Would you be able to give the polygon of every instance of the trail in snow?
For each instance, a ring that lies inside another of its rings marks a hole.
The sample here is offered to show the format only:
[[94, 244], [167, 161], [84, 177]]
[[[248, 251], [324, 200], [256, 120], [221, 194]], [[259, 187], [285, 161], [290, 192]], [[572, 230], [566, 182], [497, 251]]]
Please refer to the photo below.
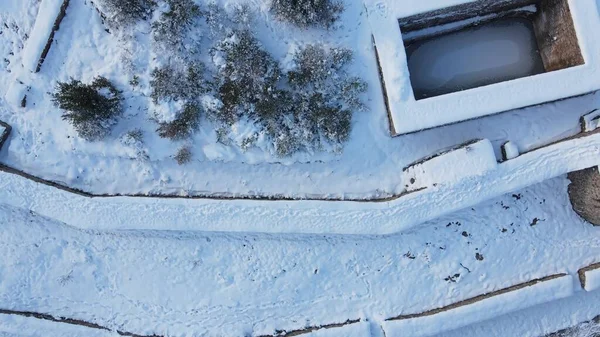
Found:
[[[600, 230], [580, 220], [571, 210], [566, 193], [567, 179], [561, 177], [424, 224], [420, 229], [391, 236], [296, 235], [203, 233], [171, 231], [100, 231], [75, 229], [29, 212], [4, 205], [0, 207], [0, 221], [4, 224], [0, 236], [0, 254], [5, 257], [0, 262], [0, 308], [30, 310], [90, 321], [110, 327], [145, 334], [187, 335], [249, 335], [271, 334], [278, 329], [290, 330], [358, 318], [367, 318], [378, 321], [401, 314], [417, 313], [540, 277], [563, 272], [574, 274], [580, 268], [595, 262], [600, 253]], [[587, 306], [581, 312], [593, 312], [596, 308]]]

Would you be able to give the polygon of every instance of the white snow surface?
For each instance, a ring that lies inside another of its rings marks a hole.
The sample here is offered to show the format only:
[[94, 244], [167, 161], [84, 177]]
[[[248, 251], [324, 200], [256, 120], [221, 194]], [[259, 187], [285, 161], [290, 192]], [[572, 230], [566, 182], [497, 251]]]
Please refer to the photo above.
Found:
[[85, 327], [52, 322], [41, 320], [34, 318], [28, 318], [12, 315], [0, 315], [0, 337], [88, 337], [118, 337], [119, 333]]
[[[568, 182], [563, 176], [483, 204], [428, 222], [417, 230], [390, 236], [361, 236], [236, 234], [171, 231], [104, 231], [76, 229], [28, 211], [3, 204], [0, 208], [0, 253], [4, 258], [0, 260], [0, 307], [15, 310], [29, 310], [85, 320], [109, 327], [141, 334], [232, 336], [270, 334], [277, 330], [289, 330], [362, 318], [376, 323], [397, 315], [416, 313], [444, 306], [482, 294], [557, 273], [575, 275], [579, 268], [596, 262], [600, 252], [600, 230], [581, 220], [571, 209], [566, 192]], [[543, 326], [543, 334], [560, 329], [566, 321]], [[598, 307], [588, 304], [580, 309], [588, 314], [597, 311]], [[498, 298], [493, 306], [497, 311], [509, 304]], [[478, 312], [471, 322], [489, 318], [484, 311]], [[444, 279], [456, 273], [455, 283]]]
[[585, 272], [586, 281], [585, 286], [585, 290], [588, 291], [592, 291], [600, 289], [600, 268], [595, 269], [591, 270]]
[[[497, 161], [493, 147], [490, 141], [486, 139], [478, 141], [472, 144], [442, 154], [425, 162], [408, 167], [404, 173], [405, 177], [404, 180], [410, 182], [409, 191], [435, 186], [440, 183], [449, 184], [456, 183], [467, 178], [473, 178], [484, 175], [490, 171], [497, 169]], [[450, 170], [446, 169], [449, 163], [452, 163], [454, 169]]]
[[247, 232], [293, 233], [382, 234], [393, 233], [413, 228], [423, 222], [440, 216], [525, 187], [530, 183], [539, 182], [576, 170], [587, 168], [598, 164], [600, 133], [552, 145], [500, 164], [493, 170], [482, 176], [466, 178], [455, 184], [442, 184], [386, 202], [284, 201], [220, 200], [194, 199], [166, 199], [129, 197], [87, 198], [44, 185], [7, 173], [0, 173], [0, 200], [13, 206], [24, 208], [75, 226], [100, 229], [157, 229]]
[[[342, 153], [301, 153], [281, 160], [256, 147], [245, 152], [216, 142], [213, 126], [204, 123], [192, 141], [195, 161], [182, 168], [171, 157], [182, 143], [160, 139], [148, 118], [146, 90], [129, 90], [131, 52], [137, 66], [148, 71], [157, 63], [146, 49], [128, 45], [118, 33], [108, 34], [89, 1], [72, 1], [41, 73], [22, 72], [32, 53], [22, 51], [36, 43], [31, 33], [54, 18], [46, 17], [38, 0], [0, 0], [0, 57], [0, 84], [21, 82], [30, 87], [27, 109], [20, 109], [14, 99], [3, 100], [11, 85], [0, 85], [0, 119], [13, 126], [13, 134], [0, 153], [0, 161], [40, 177], [96, 193], [163, 193], [183, 195], [279, 195], [300, 198], [381, 198], [407, 190], [408, 181], [401, 168], [421, 158], [472, 139], [486, 139], [483, 151], [475, 151], [474, 163], [488, 163], [461, 175], [464, 166], [438, 165], [428, 178], [447, 170], [448, 179], [431, 179], [426, 189], [393, 201], [377, 203], [309, 201], [240, 201], [119, 197], [87, 198], [0, 172], [0, 308], [40, 312], [83, 320], [139, 334], [161, 334], [169, 336], [251, 336], [361, 319], [361, 323], [311, 333], [315, 336], [384, 336], [380, 326], [389, 317], [426, 311], [548, 275], [564, 272], [574, 276], [580, 268], [600, 261], [600, 232], [574, 214], [566, 196], [566, 172], [598, 165], [600, 134], [563, 142], [491, 167], [505, 141], [511, 140], [524, 152], [578, 133], [580, 116], [600, 106], [598, 93], [391, 139], [371, 43], [372, 32], [385, 55], [402, 57], [397, 17], [464, 2], [460, 0], [349, 1], [336, 30], [303, 30], [272, 20], [266, 1], [220, 0], [221, 4], [249, 3], [259, 12], [252, 28], [264, 45], [282, 63], [290, 47], [318, 41], [355, 50], [353, 69], [371, 85], [365, 98], [371, 111], [356, 115], [352, 136]], [[86, 82], [102, 74], [127, 91], [127, 111], [108, 139], [101, 142], [84, 142], [63, 119], [49, 97], [56, 83], [73, 77]], [[539, 336], [597, 316], [598, 292], [578, 292], [571, 297], [544, 305], [543, 312], [558, 319], [545, 318], [540, 326], [540, 306], [492, 319], [500, 328], [490, 328], [487, 312], [502, 313], [536, 304], [540, 298], [513, 305], [497, 298], [470, 317], [460, 336]], [[114, 336], [107, 332], [0, 314], [0, 336]], [[585, 52], [593, 52], [588, 23], [598, 21], [598, 11], [586, 11], [592, 0], [581, 0], [574, 11], [579, 28], [585, 28]], [[385, 73], [399, 83], [408, 83], [407, 73], [400, 66]], [[143, 130], [144, 142], [135, 141], [124, 135], [134, 127]], [[554, 92], [570, 86], [563, 82], [542, 88]], [[501, 104], [482, 95], [480, 106]], [[239, 125], [237, 136], [246, 135], [252, 125]], [[512, 97], [511, 90], [498, 86], [501, 97]], [[399, 87], [398, 97], [408, 97], [407, 87]], [[133, 32], [143, 40], [145, 26]], [[172, 118], [167, 108], [159, 117]], [[504, 328], [512, 320], [523, 324]], [[585, 60], [598, 58], [598, 52]]]
[[508, 160], [513, 159], [519, 156], [520, 154], [519, 150], [516, 144], [510, 141], [509, 141], [504, 144], [504, 150], [506, 155], [506, 159]]
[[600, 292], [578, 292], [573, 296], [553, 302], [539, 305], [523, 310], [468, 326], [468, 327], [443, 333], [437, 337], [537, 337], [544, 336], [550, 332], [558, 331], [580, 325], [575, 329], [569, 334], [564, 337], [594, 337], [593, 331], [598, 333], [600, 327], [596, 324], [581, 324], [581, 322], [587, 322], [598, 316], [597, 304], [600, 299]]
[[[47, 43], [57, 17], [64, 0], [41, 0], [39, 7], [38, 14], [35, 23], [29, 35], [23, 54], [22, 64], [25, 69], [31, 72], [35, 72], [41, 57], [43, 51]], [[15, 0], [8, 0], [9, 3]]]
[[473, 304], [461, 307], [434, 315], [411, 319], [392, 321], [386, 321], [383, 325], [386, 335], [420, 337], [433, 336], [442, 332], [456, 329], [522, 309], [568, 297], [574, 294], [574, 277], [567, 275], [562, 277], [543, 282], [527, 287], [492, 297]]

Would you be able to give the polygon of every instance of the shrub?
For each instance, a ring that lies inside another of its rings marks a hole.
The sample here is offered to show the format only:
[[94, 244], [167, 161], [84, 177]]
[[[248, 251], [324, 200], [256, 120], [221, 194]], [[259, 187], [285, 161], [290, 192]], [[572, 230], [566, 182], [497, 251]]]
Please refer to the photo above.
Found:
[[171, 100], [175, 101], [182, 100], [197, 100], [199, 96], [208, 91], [209, 83], [204, 79], [205, 65], [197, 62], [188, 66], [186, 72], [179, 71], [170, 66], [166, 66], [161, 68], [157, 68], [152, 71], [150, 83], [152, 89], [151, 96], [155, 104], [162, 100]]
[[126, 138], [131, 140], [131, 142], [143, 142], [143, 135], [144, 135], [142, 130], [138, 128], [139, 129], [134, 129], [127, 132], [126, 134]]
[[187, 146], [182, 146], [177, 152], [174, 158], [180, 166], [188, 163], [190, 162], [192, 158], [192, 154], [191, 149]]
[[305, 132], [296, 132], [296, 134], [304, 135], [303, 143], [314, 146], [320, 147], [321, 140], [339, 146], [348, 139], [351, 130], [352, 110], [364, 109], [364, 105], [361, 100], [361, 94], [366, 91], [367, 85], [363, 80], [357, 77], [349, 77], [345, 69], [352, 60], [352, 54], [350, 50], [337, 48], [327, 49], [321, 45], [309, 45], [295, 51], [293, 56], [294, 66], [292, 70], [287, 73], [288, 81], [294, 93], [293, 103], [294, 111], [299, 127], [303, 128]]
[[170, 122], [160, 122], [157, 131], [160, 137], [175, 140], [179, 140], [184, 139], [192, 135], [193, 132], [198, 128], [201, 111], [197, 105], [188, 103], [179, 114], [176, 119]]
[[194, 24], [196, 24], [202, 13], [199, 6], [195, 4], [193, 0], [166, 0], [169, 7], [169, 10], [161, 14], [160, 18], [152, 25], [154, 40], [164, 45], [169, 48], [174, 47], [180, 48], [184, 40], [184, 36]]
[[124, 134], [120, 138], [120, 143], [130, 150], [130, 157], [148, 161], [149, 157], [147, 149], [144, 144], [144, 132], [140, 129], [132, 129]]
[[276, 113], [273, 109], [277, 104], [278, 99], [285, 96], [284, 91], [277, 89], [277, 83], [281, 77], [281, 71], [277, 63], [268, 52], [267, 53], [249, 31], [244, 30], [233, 33], [218, 44], [213, 51], [214, 58], [223, 61], [218, 65], [219, 69], [217, 94], [222, 103], [221, 108], [217, 110], [217, 119], [226, 123], [232, 124], [245, 114], [251, 117], [261, 117], [270, 116]]
[[330, 28], [340, 16], [344, 9], [343, 3], [338, 0], [273, 0], [271, 6], [271, 10], [279, 19], [293, 23], [301, 27], [314, 26], [321, 26], [326, 28]]
[[79, 136], [87, 140], [97, 140], [106, 136], [115, 123], [115, 118], [122, 113], [122, 99], [121, 92], [115, 88], [111, 82], [103, 77], [96, 77], [91, 84], [84, 84], [76, 79], [69, 82], [58, 82], [56, 92], [52, 95], [55, 105], [66, 111], [62, 116], [63, 119], [68, 121], [73, 125]]
[[100, 4], [105, 12], [108, 16], [109, 20], [119, 26], [128, 25], [143, 19], [148, 19], [151, 15], [153, 10], [156, 5], [155, 1], [151, 0], [100, 0]]

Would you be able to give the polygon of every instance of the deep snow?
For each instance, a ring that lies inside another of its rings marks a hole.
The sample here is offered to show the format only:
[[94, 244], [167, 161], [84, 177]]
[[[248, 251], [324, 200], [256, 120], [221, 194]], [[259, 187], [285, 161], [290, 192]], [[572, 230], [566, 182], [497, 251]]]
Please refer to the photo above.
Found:
[[[267, 49], [280, 58], [296, 45], [321, 40], [355, 49], [355, 69], [370, 83], [368, 98], [369, 112], [356, 115], [354, 132], [343, 153], [299, 154], [281, 161], [258, 149], [243, 152], [216, 143], [210, 125], [205, 124], [194, 139], [194, 162], [182, 168], [170, 158], [179, 145], [158, 138], [145, 110], [144, 92], [129, 92], [127, 102], [131, 107], [107, 141], [92, 143], [81, 141], [50, 104], [49, 94], [57, 81], [74, 77], [87, 80], [101, 73], [127, 88], [131, 73], [125, 60], [135, 54], [141, 67], [152, 65], [150, 54], [139, 45], [123, 47], [124, 38], [106, 32], [95, 10], [86, 1], [72, 1], [50, 54], [40, 73], [33, 75], [21, 67], [23, 53], [37, 13], [38, 0], [7, 0], [0, 2], [0, 30], [0, 84], [0, 119], [15, 127], [0, 156], [0, 161], [34, 174], [97, 193], [149, 193], [255, 195], [356, 198], [381, 197], [403, 191], [411, 176], [401, 172], [404, 166], [438, 150], [477, 138], [485, 138], [483, 149], [470, 152], [479, 156], [451, 166], [439, 162], [419, 177], [427, 190], [387, 203], [296, 201], [269, 202], [134, 198], [83, 198], [3, 172], [0, 178], [0, 308], [28, 310], [81, 319], [141, 334], [228, 336], [264, 334], [361, 318], [363, 322], [343, 328], [315, 332], [314, 336], [383, 336], [380, 325], [388, 317], [425, 311], [544, 276], [564, 272], [574, 276], [578, 269], [600, 260], [600, 232], [573, 214], [567, 198], [565, 172], [598, 164], [600, 135], [570, 141], [498, 164], [500, 145], [510, 139], [521, 153], [577, 133], [580, 116], [600, 106], [600, 93], [391, 139], [370, 42], [372, 31], [386, 26], [378, 25], [372, 10], [394, 14], [398, 3], [415, 12], [430, 9], [441, 1], [351, 1], [336, 31], [301, 30], [272, 20], [263, 0], [249, 1], [259, 13], [254, 28]], [[574, 295], [560, 301], [551, 293], [511, 307], [499, 300], [493, 312], [502, 313], [549, 300], [547, 304], [477, 323], [486, 315], [453, 316], [449, 319], [476, 324], [446, 333], [450, 336], [538, 336], [574, 325], [598, 315], [599, 291], [585, 292], [573, 281]], [[107, 336], [102, 332], [0, 314], [0, 336], [29, 336], [42, 333], [54, 336]], [[141, 127], [145, 134], [145, 144], [123, 143], [121, 136], [133, 127]], [[29, 86], [27, 109], [18, 108], [18, 96]], [[149, 154], [149, 161], [136, 158], [141, 151]], [[231, 5], [245, 0], [222, 0]], [[460, 3], [464, 0], [448, 0], [444, 4]], [[599, 13], [584, 13], [587, 20]], [[559, 176], [534, 186], [525, 186]]]
[[[0, 276], [0, 305], [10, 309], [44, 312], [92, 321], [115, 328], [142, 333], [233, 335], [273, 333], [275, 329], [292, 329], [362, 318], [378, 321], [401, 314], [416, 313], [449, 304], [484, 293], [548, 275], [564, 272], [574, 275], [579, 268], [597, 261], [600, 251], [600, 237], [597, 229], [579, 219], [571, 209], [566, 195], [567, 179], [561, 177], [427, 223], [418, 230], [390, 236], [362, 236], [234, 234], [150, 231], [95, 231], [75, 229], [27, 211], [3, 205], [0, 210], [3, 229], [0, 233]], [[585, 301], [585, 297], [595, 298], [596, 292], [582, 295], [578, 314], [531, 330], [537, 334], [555, 331], [597, 315], [597, 307]], [[452, 282], [448, 277], [457, 274]], [[532, 333], [520, 336], [536, 336]]]

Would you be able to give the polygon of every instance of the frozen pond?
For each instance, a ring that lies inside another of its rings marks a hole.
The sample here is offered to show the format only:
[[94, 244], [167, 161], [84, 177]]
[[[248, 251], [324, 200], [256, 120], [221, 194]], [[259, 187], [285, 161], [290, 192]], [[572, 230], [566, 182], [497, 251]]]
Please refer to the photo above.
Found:
[[544, 72], [544, 68], [539, 52], [533, 26], [530, 20], [522, 18], [510, 18], [496, 21], [479, 26], [412, 43], [406, 48], [411, 81], [415, 97], [417, 100], [532, 75]]

